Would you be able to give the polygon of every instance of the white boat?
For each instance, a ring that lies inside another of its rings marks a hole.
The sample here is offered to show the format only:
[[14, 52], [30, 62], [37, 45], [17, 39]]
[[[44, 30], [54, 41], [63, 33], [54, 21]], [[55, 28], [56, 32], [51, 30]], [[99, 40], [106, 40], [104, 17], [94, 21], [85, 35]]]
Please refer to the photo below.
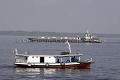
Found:
[[63, 52], [59, 55], [32, 55], [28, 53], [30, 52], [26, 51], [25, 53], [19, 53], [16, 48], [14, 52], [16, 53], [15, 56], [14, 64], [20, 67], [24, 67], [37, 68], [65, 68], [63, 69], [68, 68], [73, 68], [86, 69], [90, 69], [91, 64], [92, 62], [92, 58], [86, 60], [82, 60], [81, 58], [82, 54], [76, 53], [72, 53], [71, 50], [70, 45], [67, 41], [69, 52]]
[[97, 37], [90, 34], [88, 30], [87, 31], [84, 36], [85, 37], [81, 38], [82, 42], [89, 43], [101, 43], [102, 41]]

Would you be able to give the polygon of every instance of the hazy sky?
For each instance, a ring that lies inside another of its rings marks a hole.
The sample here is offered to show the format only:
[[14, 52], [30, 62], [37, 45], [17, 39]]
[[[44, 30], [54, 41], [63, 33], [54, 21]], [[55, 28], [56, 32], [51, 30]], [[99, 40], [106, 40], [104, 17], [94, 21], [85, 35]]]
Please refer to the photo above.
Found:
[[75, 32], [79, 33], [86, 32], [86, 30], [88, 30], [92, 33], [120, 33], [120, 0], [0, 0], [0, 31], [7, 30], [16, 30], [35, 31], [39, 31], [58, 32]]

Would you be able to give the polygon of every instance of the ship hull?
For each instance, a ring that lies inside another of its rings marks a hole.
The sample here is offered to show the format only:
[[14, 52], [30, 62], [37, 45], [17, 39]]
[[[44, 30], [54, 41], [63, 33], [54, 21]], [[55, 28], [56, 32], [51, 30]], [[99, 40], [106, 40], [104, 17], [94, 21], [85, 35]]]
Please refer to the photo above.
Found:
[[64, 63], [65, 64], [55, 65], [35, 65], [21, 64], [14, 64], [19, 67], [32, 68], [59, 68], [64, 69], [69, 68], [82, 69], [90, 69], [91, 62], [85, 63], [82, 62], [78, 64], [71, 64], [67, 65]]

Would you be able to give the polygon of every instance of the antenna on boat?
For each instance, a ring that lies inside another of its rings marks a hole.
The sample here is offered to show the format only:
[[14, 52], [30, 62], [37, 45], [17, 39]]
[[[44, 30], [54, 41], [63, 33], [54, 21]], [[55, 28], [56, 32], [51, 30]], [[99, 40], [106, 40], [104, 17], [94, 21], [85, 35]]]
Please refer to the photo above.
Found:
[[87, 35], [89, 33], [88, 29], [87, 31]]
[[68, 40], [64, 43], [69, 45], [67, 46], [65, 46], [69, 49], [69, 53], [71, 53], [71, 47], [68, 41]]

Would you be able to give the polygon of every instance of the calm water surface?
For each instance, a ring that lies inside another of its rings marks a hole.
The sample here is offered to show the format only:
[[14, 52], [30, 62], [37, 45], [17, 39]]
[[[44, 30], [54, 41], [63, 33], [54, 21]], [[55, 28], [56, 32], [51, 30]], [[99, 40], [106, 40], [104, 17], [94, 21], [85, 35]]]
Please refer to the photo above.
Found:
[[92, 57], [94, 62], [96, 63], [92, 64], [91, 69], [56, 69], [38, 68], [19, 68], [13, 65], [14, 55], [13, 50], [15, 49], [13, 48], [18, 48], [19, 53], [20, 52], [24, 52], [24, 50], [29, 50], [31, 54], [58, 54], [63, 51], [68, 51], [65, 44], [63, 43], [23, 43], [22, 44], [21, 39], [26, 38], [22, 36], [0, 36], [0, 80], [120, 80], [120, 62], [119, 64], [120, 58], [120, 38], [112, 38], [102, 37], [106, 42], [99, 44], [89, 44], [81, 43], [75, 44], [77, 43], [71, 43], [72, 51], [75, 52], [79, 52], [83, 54], [82, 58], [84, 59]]

